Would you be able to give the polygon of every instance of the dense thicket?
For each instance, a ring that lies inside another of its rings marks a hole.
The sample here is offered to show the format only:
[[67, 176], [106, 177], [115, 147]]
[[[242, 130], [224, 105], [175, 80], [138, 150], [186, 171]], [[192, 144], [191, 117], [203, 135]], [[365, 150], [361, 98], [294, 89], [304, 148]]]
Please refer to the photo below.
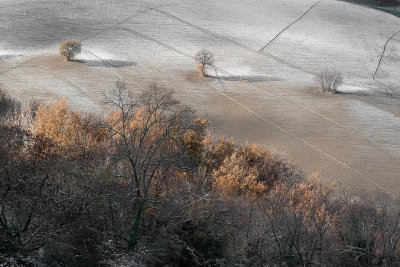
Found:
[[320, 182], [317, 172], [307, 177], [297, 168], [289, 164], [271, 152], [256, 145], [236, 145], [232, 139], [216, 138], [208, 134], [206, 121], [196, 118], [193, 111], [177, 102], [170, 91], [152, 84], [141, 96], [132, 94], [123, 83], [119, 83], [107, 99], [108, 111], [103, 117], [72, 111], [63, 98], [46, 105], [22, 107], [18, 102], [0, 93], [0, 265], [109, 266], [354, 266], [395, 266], [399, 264], [399, 202], [384, 195], [378, 195], [373, 199], [349, 198], [335, 191], [335, 185]]

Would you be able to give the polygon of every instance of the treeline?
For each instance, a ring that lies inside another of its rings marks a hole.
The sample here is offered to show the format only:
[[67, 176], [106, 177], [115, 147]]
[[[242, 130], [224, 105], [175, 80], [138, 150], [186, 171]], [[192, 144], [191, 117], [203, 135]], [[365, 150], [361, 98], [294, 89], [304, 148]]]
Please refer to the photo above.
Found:
[[345, 1], [352, 2], [359, 4], [374, 6], [390, 7], [394, 6], [398, 6], [400, 5], [400, 1], [398, 0], [347, 0]]
[[140, 96], [131, 92], [121, 81], [106, 99], [106, 112], [101, 116], [72, 111], [62, 98], [48, 104], [36, 104], [22, 105], [2, 92], [0, 96], [0, 266], [240, 266], [399, 266], [400, 249], [399, 202], [379, 193], [372, 199], [350, 199], [338, 191], [334, 185], [320, 182], [317, 172], [306, 178], [302, 171], [281, 159], [270, 151], [255, 145], [236, 145], [232, 139], [211, 136], [207, 131], [207, 122], [196, 118], [194, 112], [174, 99], [171, 91], [152, 84]]

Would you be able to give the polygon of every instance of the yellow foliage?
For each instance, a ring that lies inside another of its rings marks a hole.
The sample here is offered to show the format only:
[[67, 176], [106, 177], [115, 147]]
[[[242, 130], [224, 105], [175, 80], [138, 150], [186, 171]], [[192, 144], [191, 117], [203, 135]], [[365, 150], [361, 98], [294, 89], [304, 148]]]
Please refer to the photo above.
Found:
[[271, 155], [270, 151], [262, 149], [255, 145], [250, 146], [246, 143], [245, 147], [241, 147], [239, 151], [234, 153], [229, 157], [225, 159], [218, 170], [214, 171], [213, 176], [215, 181], [214, 186], [226, 196], [246, 195], [261, 196], [266, 193], [273, 184], [273, 181], [269, 181], [263, 178], [263, 170], [264, 164], [268, 164]]
[[59, 150], [67, 151], [73, 155], [87, 153], [94, 150], [97, 145], [108, 138], [107, 132], [103, 129], [95, 125], [94, 119], [90, 116], [85, 118], [82, 113], [77, 113], [73, 112], [69, 109], [65, 100], [59, 97], [57, 100], [47, 105], [40, 104], [36, 112], [36, 116], [33, 122], [30, 130], [35, 135], [50, 141]]
[[194, 125], [193, 129], [191, 129], [187, 130], [184, 134], [184, 141], [188, 154], [193, 157], [199, 160], [201, 160], [203, 153], [204, 146], [203, 141], [206, 135], [206, 130], [207, 122], [206, 120], [202, 120], [198, 118], [194, 121], [193, 125]]
[[60, 44], [59, 51], [60, 55], [65, 56], [63, 57], [67, 60], [69, 60], [73, 57], [81, 52], [81, 43], [78, 41], [70, 40], [66, 40], [68, 41], [65, 41]]
[[233, 138], [228, 139], [221, 137], [216, 141], [208, 134], [203, 140], [202, 145], [204, 149], [203, 154], [203, 162], [206, 167], [211, 171], [219, 167], [227, 157], [229, 157], [234, 153], [235, 145]]
[[309, 176], [307, 181], [299, 183], [293, 186], [283, 183], [277, 184], [268, 196], [271, 203], [268, 212], [271, 217], [278, 217], [282, 214], [291, 214], [298, 220], [302, 220], [304, 227], [311, 231], [321, 231], [326, 230], [331, 227], [333, 229], [333, 224], [335, 219], [335, 215], [331, 209], [331, 196], [333, 196], [335, 184], [333, 183], [324, 183], [319, 178], [319, 173], [315, 172]]
[[[215, 188], [224, 195], [234, 197], [238, 195], [244, 195], [256, 197], [260, 197], [264, 195], [270, 190], [275, 187], [276, 183], [284, 183], [293, 184], [299, 181], [302, 176], [295, 167], [285, 162], [269, 150], [265, 150], [259, 146], [246, 144], [245, 146], [241, 146], [238, 151], [234, 152], [225, 158], [223, 162], [219, 166], [213, 173]], [[231, 148], [224, 143], [221, 149], [217, 146], [213, 149], [221, 152], [222, 155], [226, 155], [226, 148], [233, 149], [233, 143]]]
[[329, 199], [333, 192], [335, 184], [333, 183], [323, 183], [319, 178], [319, 173], [315, 172], [309, 176], [307, 182], [301, 183], [297, 186], [291, 191], [291, 205], [295, 207], [299, 211], [303, 212], [306, 218], [310, 219], [323, 220], [330, 219], [331, 212], [327, 210], [330, 203]]

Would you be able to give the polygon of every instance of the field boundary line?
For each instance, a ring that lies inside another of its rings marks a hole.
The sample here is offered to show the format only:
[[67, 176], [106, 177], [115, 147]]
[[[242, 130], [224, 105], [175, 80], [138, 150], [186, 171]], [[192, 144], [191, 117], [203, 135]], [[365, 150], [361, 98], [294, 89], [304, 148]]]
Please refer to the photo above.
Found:
[[314, 4], [306, 11], [297, 19], [291, 23], [283, 29], [272, 39], [263, 47], [258, 51], [260, 52], [266, 48], [275, 40], [286, 30], [289, 28], [304, 17], [312, 9], [322, 1], [318, 1], [318, 2]]
[[119, 26], [131, 20], [132, 19], [137, 17], [148, 12], [148, 9], [140, 8], [138, 9], [137, 9], [134, 15], [126, 17], [117, 23], [110, 26], [111, 27], [104, 28], [98, 31], [97, 32], [87, 36], [79, 41], [83, 42], [82, 43], [87, 40], [102, 34]]
[[385, 43], [383, 47], [382, 53], [381, 53], [379, 61], [376, 69], [373, 75], [373, 80], [382, 85], [386, 87], [392, 91], [392, 92], [398, 96], [400, 94], [396, 90], [389, 86], [385, 84], [384, 83], [377, 80], [376, 77], [380, 67], [383, 61], [383, 60], [386, 50], [388, 44], [394, 37], [400, 33], [400, 30], [399, 30], [391, 36], [388, 39]]
[[28, 103], [31, 101], [26, 97], [21, 94], [17, 93], [18, 92], [13, 89], [9, 87], [2, 83], [0, 83], [0, 89], [3, 89], [7, 91], [10, 95], [11, 96], [15, 95], [16, 97], [25, 102]]
[[314, 73], [294, 64], [291, 63], [287, 61], [276, 56], [266, 52], [259, 52], [259, 51], [248, 46], [240, 43], [222, 35], [215, 33], [203, 28], [193, 24], [176, 16], [162, 10], [155, 8], [151, 8], [149, 9], [153, 10], [170, 17], [198, 30], [205, 33], [213, 36], [220, 39], [227, 41], [245, 49], [264, 56], [274, 59], [274, 60], [291, 67], [302, 71], [312, 75], [316, 75]]
[[146, 89], [141, 85], [129, 77], [125, 74], [120, 71], [111, 64], [106, 60], [102, 58], [90, 51], [82, 48], [82, 50], [92, 55], [97, 58], [101, 61], [106, 65], [113, 69], [116, 72], [121, 76], [130, 81], [138, 87], [143, 90], [146, 91]]
[[35, 64], [35, 68], [45, 73], [51, 74], [52, 75], [60, 80], [72, 88], [73, 88], [76, 90], [85, 97], [101, 108], [105, 111], [107, 111], [107, 108], [102, 104], [98, 101], [89, 96], [87, 93], [78, 86], [74, 84], [66, 78], [59, 75], [53, 72], [42, 68], [36, 65]]

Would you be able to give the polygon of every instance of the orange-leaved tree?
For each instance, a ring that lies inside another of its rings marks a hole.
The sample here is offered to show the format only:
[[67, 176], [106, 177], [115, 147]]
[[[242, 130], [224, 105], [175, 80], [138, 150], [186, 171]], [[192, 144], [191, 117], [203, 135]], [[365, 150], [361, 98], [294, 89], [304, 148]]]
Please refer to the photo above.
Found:
[[327, 259], [329, 253], [333, 251], [336, 240], [335, 225], [337, 213], [332, 202], [332, 198], [334, 191], [334, 184], [327, 184], [320, 181], [318, 173], [313, 173], [306, 181], [291, 185], [284, 182], [276, 184], [273, 190], [271, 190], [263, 201], [260, 214], [262, 223], [260, 233], [268, 233], [267, 235], [263, 234], [258, 242], [269, 244], [267, 249], [264, 252], [267, 257], [278, 259], [278, 262], [286, 261], [290, 264], [299, 264], [303, 266], [307, 266], [316, 262], [320, 262]]
[[49, 142], [49, 146], [44, 148], [43, 152], [62, 153], [67, 156], [77, 157], [78, 156], [87, 155], [97, 149], [100, 144], [109, 138], [109, 136], [106, 130], [100, 126], [99, 122], [94, 117], [94, 116], [83, 113], [73, 112], [68, 106], [66, 100], [59, 98], [47, 105], [41, 104], [36, 111], [36, 115], [31, 126], [31, 132], [36, 136]]
[[114, 110], [110, 116], [105, 127], [112, 133], [113, 147], [111, 158], [114, 160], [115, 174], [122, 179], [126, 180], [131, 187], [130, 201], [132, 205], [133, 218], [126, 240], [130, 249], [134, 249], [141, 237], [141, 224], [146, 211], [151, 208], [158, 198], [153, 189], [160, 183], [165, 183], [175, 171], [179, 157], [180, 150], [178, 145], [181, 141], [184, 130], [192, 122], [191, 111], [182, 105], [172, 97], [172, 91], [152, 85], [138, 97], [131, 94], [124, 83], [118, 81], [116, 88], [107, 102]]
[[213, 174], [214, 180], [214, 185], [218, 191], [227, 196], [235, 197], [239, 195], [245, 195], [262, 196], [268, 192], [278, 182], [294, 183], [301, 179], [302, 174], [295, 168], [278, 157], [269, 150], [265, 150], [256, 145], [247, 145], [240, 147], [238, 151], [231, 154], [231, 156], [226, 158], [221, 165]]

